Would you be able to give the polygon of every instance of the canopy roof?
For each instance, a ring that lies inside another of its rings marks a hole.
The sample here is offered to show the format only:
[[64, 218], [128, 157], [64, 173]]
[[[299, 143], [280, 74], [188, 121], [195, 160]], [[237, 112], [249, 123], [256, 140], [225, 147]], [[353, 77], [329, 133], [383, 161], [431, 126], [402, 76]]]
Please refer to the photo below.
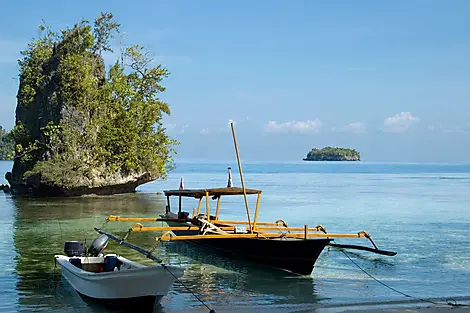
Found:
[[[209, 195], [215, 198], [219, 197], [223, 195], [243, 195], [243, 189], [238, 187], [231, 187], [229, 188], [219, 188], [197, 189], [173, 190], [167, 190], [163, 192], [167, 196], [179, 196], [186, 197], [201, 198], [205, 196], [208, 191]], [[249, 189], [245, 189], [246, 194], [261, 194], [262, 192], [261, 190]]]

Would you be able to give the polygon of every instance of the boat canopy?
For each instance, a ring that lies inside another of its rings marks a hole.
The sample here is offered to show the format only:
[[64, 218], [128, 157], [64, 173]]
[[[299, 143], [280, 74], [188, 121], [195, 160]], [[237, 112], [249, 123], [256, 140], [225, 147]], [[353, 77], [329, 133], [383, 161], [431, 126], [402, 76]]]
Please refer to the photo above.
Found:
[[[173, 190], [168, 190], [164, 191], [165, 196], [179, 196], [186, 197], [201, 198], [206, 196], [206, 191], [211, 197], [216, 198], [226, 195], [243, 195], [244, 193], [242, 188], [236, 187], [230, 187], [228, 188], [219, 188], [197, 189]], [[261, 194], [262, 192], [261, 190], [251, 189], [245, 189], [246, 194]]]

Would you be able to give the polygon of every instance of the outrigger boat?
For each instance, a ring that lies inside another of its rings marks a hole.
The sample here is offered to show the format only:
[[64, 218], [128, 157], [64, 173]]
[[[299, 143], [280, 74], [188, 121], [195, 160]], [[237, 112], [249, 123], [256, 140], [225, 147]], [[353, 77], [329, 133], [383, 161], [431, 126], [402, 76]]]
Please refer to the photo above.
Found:
[[[234, 129], [232, 124], [232, 131], [241, 179], [242, 188], [232, 187], [230, 167], [228, 188], [193, 189], [184, 189], [182, 180], [178, 190], [168, 190], [164, 191], [167, 201], [166, 213], [159, 217], [149, 218], [109, 216], [106, 221], [136, 222], [129, 231], [159, 231], [164, 232], [160, 237], [156, 237], [156, 241], [183, 241], [190, 242], [216, 250], [233, 257], [247, 260], [278, 268], [302, 275], [310, 275], [314, 268], [315, 263], [320, 254], [326, 246], [363, 250], [384, 255], [394, 256], [396, 252], [380, 250], [366, 231], [349, 234], [338, 234], [328, 233], [322, 225], [298, 227], [289, 227], [285, 221], [280, 219], [274, 222], [264, 222], [258, 221], [259, 208], [262, 191], [254, 189], [245, 189], [242, 171]], [[244, 195], [247, 217], [247, 221], [237, 221], [219, 219], [221, 196]], [[373, 246], [343, 245], [332, 243], [335, 238], [367, 238]], [[182, 197], [198, 199], [198, 206], [193, 211], [192, 216], [182, 210]], [[248, 206], [247, 195], [257, 195], [256, 207], [253, 221], [251, 220], [250, 211]], [[171, 211], [170, 198], [174, 196], [179, 198], [179, 206], [177, 214]], [[145, 226], [140, 222], [160, 222], [166, 222], [168, 227], [157, 227]], [[210, 199], [217, 200], [215, 215], [211, 215]], [[201, 209], [203, 199], [205, 199], [206, 212], [202, 214]]]

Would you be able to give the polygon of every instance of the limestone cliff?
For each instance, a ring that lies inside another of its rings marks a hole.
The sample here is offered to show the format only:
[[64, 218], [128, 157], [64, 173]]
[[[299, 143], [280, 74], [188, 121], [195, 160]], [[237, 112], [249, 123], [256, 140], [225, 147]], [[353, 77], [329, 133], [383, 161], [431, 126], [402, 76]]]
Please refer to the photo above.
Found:
[[132, 68], [126, 68], [125, 62], [116, 61], [107, 74], [101, 53], [109, 49], [107, 41], [119, 25], [114, 22], [111, 14], [102, 14], [95, 22], [93, 29], [85, 20], [58, 35], [48, 30], [44, 36], [29, 45], [20, 61], [20, 82], [17, 98], [16, 125], [12, 132], [17, 147], [12, 172], [6, 175], [13, 193], [41, 196], [75, 196], [89, 193], [104, 194], [131, 192], [139, 185], [165, 176], [165, 171], [171, 159], [170, 154], [174, 141], [167, 137], [161, 123], [162, 113], [169, 113], [168, 105], [157, 98], [156, 94], [165, 90], [158, 83], [168, 74], [163, 67], [148, 68], [149, 61], [141, 48], [134, 46], [126, 49], [121, 59], [126, 59]]

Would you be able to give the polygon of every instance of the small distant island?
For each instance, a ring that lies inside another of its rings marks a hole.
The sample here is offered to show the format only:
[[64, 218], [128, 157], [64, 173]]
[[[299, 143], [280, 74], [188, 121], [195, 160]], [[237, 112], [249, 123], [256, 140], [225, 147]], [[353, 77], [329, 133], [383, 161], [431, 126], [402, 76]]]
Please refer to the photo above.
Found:
[[353, 149], [334, 147], [325, 147], [321, 149], [314, 148], [307, 154], [306, 158], [303, 159], [303, 161], [360, 161], [360, 156], [359, 152]]

